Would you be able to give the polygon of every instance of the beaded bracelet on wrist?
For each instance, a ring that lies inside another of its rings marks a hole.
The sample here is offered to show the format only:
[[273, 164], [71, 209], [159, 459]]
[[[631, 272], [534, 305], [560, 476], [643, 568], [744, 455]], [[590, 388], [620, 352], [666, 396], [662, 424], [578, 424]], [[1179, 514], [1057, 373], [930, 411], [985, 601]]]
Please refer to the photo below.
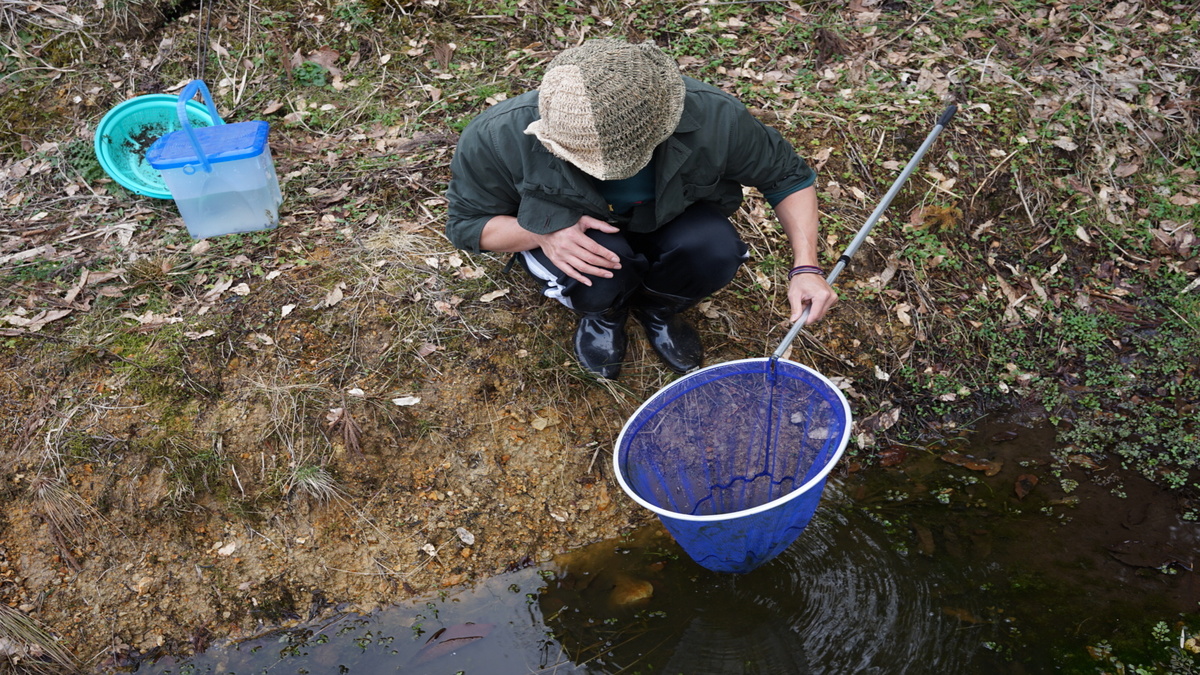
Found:
[[815, 274], [824, 277], [824, 272], [820, 267], [811, 265], [801, 265], [791, 269], [788, 274], [788, 280], [791, 281], [796, 276], [800, 274]]

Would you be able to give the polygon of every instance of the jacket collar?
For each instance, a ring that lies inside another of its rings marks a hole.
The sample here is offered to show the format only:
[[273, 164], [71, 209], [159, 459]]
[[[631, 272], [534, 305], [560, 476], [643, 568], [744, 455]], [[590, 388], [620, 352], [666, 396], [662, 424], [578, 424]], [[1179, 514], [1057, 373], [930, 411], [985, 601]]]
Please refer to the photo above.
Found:
[[694, 132], [699, 129], [701, 125], [690, 113], [686, 105], [681, 115], [680, 121], [676, 128], [674, 134]]

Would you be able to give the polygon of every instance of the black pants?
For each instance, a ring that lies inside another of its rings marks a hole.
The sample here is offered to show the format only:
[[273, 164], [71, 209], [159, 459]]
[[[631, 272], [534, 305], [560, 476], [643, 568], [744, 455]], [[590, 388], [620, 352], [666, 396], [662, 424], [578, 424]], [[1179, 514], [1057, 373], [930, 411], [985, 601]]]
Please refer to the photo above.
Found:
[[713, 207], [702, 203], [691, 206], [682, 214], [654, 232], [641, 234], [623, 232], [611, 234], [589, 229], [588, 236], [620, 257], [621, 268], [613, 271], [613, 278], [590, 277], [593, 286], [587, 286], [567, 276], [539, 249], [523, 252], [522, 261], [529, 273], [544, 284], [543, 294], [556, 299], [572, 309], [586, 313], [602, 311], [629, 297], [641, 287], [665, 294], [694, 299], [704, 298], [722, 288], [732, 280], [739, 267], [748, 257], [748, 247], [739, 237], [733, 224]]

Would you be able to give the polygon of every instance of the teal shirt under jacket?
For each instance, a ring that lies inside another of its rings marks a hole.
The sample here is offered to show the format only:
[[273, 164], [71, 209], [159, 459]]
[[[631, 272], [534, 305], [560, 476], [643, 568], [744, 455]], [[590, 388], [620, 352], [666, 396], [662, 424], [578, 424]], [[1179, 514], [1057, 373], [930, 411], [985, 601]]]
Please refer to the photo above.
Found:
[[477, 253], [483, 226], [495, 215], [515, 215], [522, 228], [542, 235], [574, 225], [585, 214], [635, 232], [652, 232], [673, 219], [694, 203], [707, 201], [727, 216], [733, 214], [743, 201], [742, 186], [749, 186], [775, 198], [813, 185], [815, 173], [781, 134], [754, 118], [742, 102], [717, 88], [685, 76], [687, 91], [684, 110], [675, 133], [654, 150], [655, 192], [653, 203], [624, 215], [614, 214], [590, 176], [550, 153], [534, 136], [524, 134], [525, 127], [538, 118], [538, 94], [535, 90], [492, 106], [469, 124], [461, 136], [451, 165], [452, 175], [448, 190], [449, 216], [445, 232], [454, 246]]

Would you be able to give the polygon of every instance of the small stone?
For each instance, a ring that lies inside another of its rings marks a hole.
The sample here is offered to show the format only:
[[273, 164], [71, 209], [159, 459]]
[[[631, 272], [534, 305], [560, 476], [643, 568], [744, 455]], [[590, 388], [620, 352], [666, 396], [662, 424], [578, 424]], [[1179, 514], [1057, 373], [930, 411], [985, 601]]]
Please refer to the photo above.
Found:
[[475, 541], [475, 536], [469, 531], [462, 527], [456, 528], [456, 533], [460, 540], [468, 547], [473, 545]]
[[654, 589], [652, 584], [648, 581], [624, 577], [618, 580], [610, 595], [610, 603], [617, 607], [625, 607], [647, 601], [653, 596]]

